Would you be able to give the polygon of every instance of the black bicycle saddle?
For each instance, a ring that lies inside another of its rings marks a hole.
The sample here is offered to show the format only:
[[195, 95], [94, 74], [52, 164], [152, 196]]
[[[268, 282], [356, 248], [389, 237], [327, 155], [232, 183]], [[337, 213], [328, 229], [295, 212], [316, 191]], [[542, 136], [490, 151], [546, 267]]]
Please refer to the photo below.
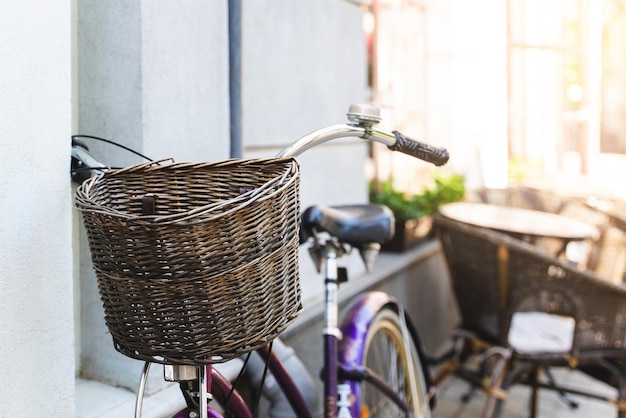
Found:
[[364, 244], [377, 242], [382, 243], [392, 238], [395, 232], [394, 227], [394, 216], [390, 209], [381, 205], [363, 204], [361, 205], [327, 206], [316, 205], [306, 208], [301, 217], [302, 222], [300, 240], [302, 244], [316, 232], [324, 231], [344, 242], [354, 245]]

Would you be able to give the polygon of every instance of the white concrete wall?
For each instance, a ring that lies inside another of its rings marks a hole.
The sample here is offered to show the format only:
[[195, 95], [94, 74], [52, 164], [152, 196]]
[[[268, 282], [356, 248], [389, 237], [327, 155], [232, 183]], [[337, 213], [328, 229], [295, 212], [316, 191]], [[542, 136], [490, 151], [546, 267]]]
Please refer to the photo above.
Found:
[[[228, 44], [227, 1], [187, 1], [183, 4], [166, 0], [131, 2], [124, 0], [102, 2], [98, 0], [79, 0], [77, 40], [78, 50], [78, 133], [99, 136], [116, 141], [154, 159], [173, 157], [177, 161], [211, 161], [225, 159], [229, 157]], [[79, 258], [80, 268], [80, 342], [77, 354], [80, 366], [79, 375], [135, 389], [143, 365], [116, 352], [103, 320], [103, 311], [82, 225], [78, 226], [81, 231], [77, 236], [81, 241]], [[107, 144], [89, 141], [93, 153], [104, 162], [113, 166], [122, 166], [142, 162], [138, 157]], [[159, 373], [152, 373], [150, 391], [157, 389], [164, 384]]]
[[[285, 146], [311, 131], [334, 124], [347, 123], [346, 114], [350, 104], [367, 102], [365, 41], [362, 23], [363, 12], [357, 7], [345, 1], [327, 0], [268, 0], [260, 2], [244, 2], [243, 15], [243, 132], [245, 157], [272, 156]], [[349, 139], [330, 143], [308, 151], [297, 158], [301, 166], [301, 204], [303, 209], [312, 204], [335, 204], [366, 203], [368, 198], [365, 165], [367, 158], [367, 145], [360, 139]], [[305, 308], [322, 296], [323, 284], [315, 270], [306, 248], [302, 247], [300, 255], [300, 275]], [[349, 260], [342, 260], [343, 265], [348, 265], [352, 279], [364, 272], [363, 264], [356, 251]]]
[[173, 157], [178, 161], [213, 161], [229, 158], [229, 113], [228, 82], [229, 78], [228, 57], [228, 0], [216, 1], [194, 0], [181, 3], [168, 0], [142, 2], [141, 18], [142, 36], [142, 95], [144, 151], [152, 158], [164, 158]]
[[71, 120], [71, 19], [70, 2], [52, 1], [31, 1], [27, 2], [1, 2], [0, 47], [0, 126], [2, 149], [0, 157], [0, 235], [2, 242], [0, 249], [0, 368], [4, 385], [0, 393], [0, 406], [3, 416], [74, 416], [74, 342], [72, 300], [71, 194], [69, 175]]
[[[346, 113], [350, 104], [366, 102], [366, 64], [364, 35], [362, 25], [362, 10], [348, 2], [332, 0], [269, 0], [260, 2], [244, 2], [243, 15], [243, 87], [244, 105], [243, 112], [245, 153], [249, 156], [263, 155], [270, 156], [299, 137], [327, 125], [347, 122]], [[340, 144], [333, 143], [303, 155], [300, 159], [302, 166], [302, 204], [321, 203], [333, 204], [363, 202], [367, 199], [367, 186], [364, 181], [366, 149], [362, 141], [354, 140]]]

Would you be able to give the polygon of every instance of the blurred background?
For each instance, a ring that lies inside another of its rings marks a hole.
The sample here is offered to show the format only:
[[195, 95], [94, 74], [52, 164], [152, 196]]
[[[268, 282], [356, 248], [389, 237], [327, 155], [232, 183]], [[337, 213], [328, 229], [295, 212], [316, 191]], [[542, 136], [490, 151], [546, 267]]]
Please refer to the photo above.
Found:
[[[626, 3], [619, 0], [580, 0], [434, 1], [397, 1], [377, 0], [372, 3], [364, 17], [364, 27], [368, 38], [369, 78], [372, 101], [389, 110], [395, 125], [402, 125], [405, 131], [448, 145], [453, 150], [450, 167], [466, 175], [468, 186], [502, 187], [516, 183], [563, 189], [570, 193], [624, 194], [618, 180], [622, 178], [626, 148], [626, 35]], [[379, 156], [379, 164], [397, 166], [384, 161], [398, 156]]]

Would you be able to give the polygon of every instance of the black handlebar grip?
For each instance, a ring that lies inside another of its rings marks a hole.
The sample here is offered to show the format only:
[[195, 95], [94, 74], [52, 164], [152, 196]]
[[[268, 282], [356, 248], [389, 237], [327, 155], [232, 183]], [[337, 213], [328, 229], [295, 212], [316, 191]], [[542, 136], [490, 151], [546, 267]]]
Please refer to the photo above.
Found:
[[438, 166], [446, 164], [449, 158], [449, 152], [444, 148], [437, 148], [431, 145], [420, 142], [406, 137], [398, 131], [393, 131], [396, 141], [394, 145], [387, 147], [393, 151], [398, 151]]

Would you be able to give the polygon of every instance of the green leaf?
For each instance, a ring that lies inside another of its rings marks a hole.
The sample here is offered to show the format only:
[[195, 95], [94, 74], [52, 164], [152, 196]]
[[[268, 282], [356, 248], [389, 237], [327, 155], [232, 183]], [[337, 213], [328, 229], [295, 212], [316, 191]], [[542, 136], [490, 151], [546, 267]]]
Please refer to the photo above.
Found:
[[464, 176], [441, 170], [434, 171], [434, 184], [426, 189], [420, 194], [411, 196], [407, 196], [401, 191], [394, 189], [391, 180], [381, 182], [378, 186], [378, 191], [375, 190], [373, 183], [370, 183], [370, 202], [384, 205], [390, 208], [397, 220], [405, 220], [433, 214], [437, 212], [440, 205], [457, 201], [462, 200], [465, 194]]

